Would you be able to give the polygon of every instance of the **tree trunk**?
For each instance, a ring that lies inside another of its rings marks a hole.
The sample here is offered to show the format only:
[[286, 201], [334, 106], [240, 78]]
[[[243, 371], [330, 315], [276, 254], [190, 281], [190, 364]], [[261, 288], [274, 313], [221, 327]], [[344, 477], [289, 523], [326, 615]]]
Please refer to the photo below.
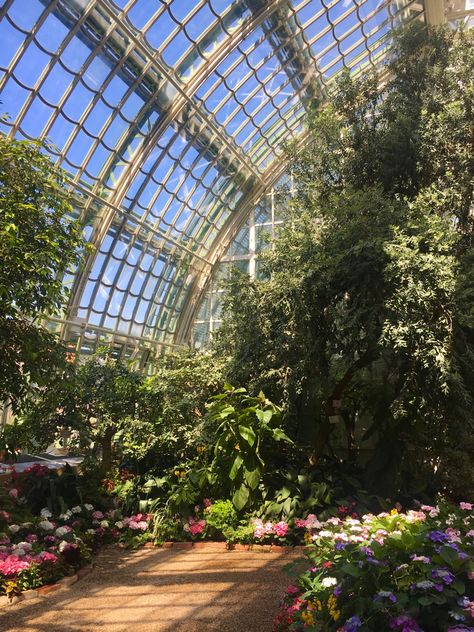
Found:
[[112, 466], [112, 458], [113, 454], [112, 447], [112, 440], [115, 432], [113, 428], [107, 428], [101, 440], [102, 452], [102, 462], [101, 466], [104, 473], [109, 471]]
[[331, 424], [329, 418], [339, 414], [339, 409], [334, 407], [334, 402], [342, 400], [343, 393], [352, 380], [355, 374], [361, 369], [371, 364], [378, 356], [377, 350], [373, 348], [368, 348], [347, 370], [341, 379], [335, 386], [329, 397], [322, 403], [323, 411], [323, 420], [326, 416], [326, 420], [321, 423], [315, 441], [313, 451], [310, 457], [310, 462], [315, 465], [326, 449], [333, 428], [333, 424]]

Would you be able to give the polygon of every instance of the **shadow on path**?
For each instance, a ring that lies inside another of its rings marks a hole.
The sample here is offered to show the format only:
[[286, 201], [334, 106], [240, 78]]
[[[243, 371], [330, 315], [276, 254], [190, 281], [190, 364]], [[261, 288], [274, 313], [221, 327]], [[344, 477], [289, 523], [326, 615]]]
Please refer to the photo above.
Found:
[[289, 580], [283, 570], [284, 565], [297, 556], [293, 554], [235, 551], [148, 549], [131, 552], [109, 549], [101, 554], [92, 573], [68, 590], [41, 600], [37, 599], [0, 610], [0, 632], [9, 632], [123, 632], [135, 629], [141, 632], [271, 632], [280, 597]]

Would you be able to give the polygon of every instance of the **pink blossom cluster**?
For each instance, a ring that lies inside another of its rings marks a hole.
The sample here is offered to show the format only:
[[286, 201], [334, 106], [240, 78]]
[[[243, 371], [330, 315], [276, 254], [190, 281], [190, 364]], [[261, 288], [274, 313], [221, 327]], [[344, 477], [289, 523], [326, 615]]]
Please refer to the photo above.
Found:
[[22, 555], [12, 553], [0, 552], [0, 573], [6, 577], [10, 577], [17, 574], [23, 570], [28, 569], [32, 563], [40, 566], [45, 563], [56, 563], [58, 559], [57, 555], [48, 551], [42, 551], [38, 554], [34, 555], [27, 553], [25, 555], [22, 548]]
[[317, 518], [316, 514], [308, 514], [308, 516], [304, 519], [295, 518], [294, 523], [296, 528], [301, 528], [311, 530], [311, 529], [320, 528], [321, 524]]
[[129, 517], [122, 518], [123, 527], [127, 527], [133, 531], [146, 531], [148, 527], [147, 517], [148, 518], [147, 514], [138, 513]]
[[189, 532], [192, 536], [198, 535], [203, 533], [206, 526], [206, 521], [196, 516], [197, 517], [190, 517], [184, 525], [183, 527], [185, 531]]
[[253, 524], [254, 530], [253, 535], [255, 539], [263, 539], [265, 536], [274, 534], [278, 537], [285, 537], [288, 531], [288, 524], [284, 521], [282, 521], [275, 523], [268, 521], [265, 523], [260, 519], [254, 519]]

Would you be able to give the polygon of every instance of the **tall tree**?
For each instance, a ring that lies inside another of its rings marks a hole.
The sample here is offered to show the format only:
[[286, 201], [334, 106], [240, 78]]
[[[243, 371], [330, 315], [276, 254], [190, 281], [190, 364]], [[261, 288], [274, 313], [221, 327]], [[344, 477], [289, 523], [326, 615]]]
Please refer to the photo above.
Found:
[[[440, 480], [450, 468], [446, 452], [455, 448], [455, 437], [468, 436], [474, 427], [472, 358], [474, 353], [473, 286], [474, 80], [474, 34], [414, 27], [399, 34], [387, 69], [389, 78], [383, 87], [376, 73], [354, 81], [346, 74], [339, 82], [339, 93], [326, 108], [309, 118], [311, 142], [304, 151], [289, 149], [296, 194], [288, 203], [285, 225], [264, 261], [269, 282], [233, 281], [227, 301], [225, 322], [216, 345], [223, 350], [231, 350], [230, 377], [235, 374], [244, 382], [271, 382], [270, 396], [283, 399], [300, 441], [311, 442], [310, 457], [314, 462], [325, 452], [340, 449], [343, 438], [350, 459], [369, 437], [377, 450], [367, 470], [373, 487], [389, 493], [391, 480], [396, 491], [410, 480], [422, 485], [420, 469], [429, 477], [435, 470]], [[420, 450], [421, 456], [414, 461], [413, 450]]]
[[8, 139], [0, 134], [0, 236], [1, 250], [0, 273], [0, 402], [10, 402], [14, 408], [20, 407], [26, 396], [34, 389], [48, 382], [53, 370], [64, 368], [65, 350], [59, 346], [56, 337], [37, 323], [39, 315], [57, 311], [65, 299], [66, 291], [63, 285], [63, 277], [67, 270], [79, 263], [79, 249], [82, 245], [81, 231], [77, 222], [71, 220], [72, 212], [71, 199], [65, 187], [65, 174], [44, 155], [39, 144]]

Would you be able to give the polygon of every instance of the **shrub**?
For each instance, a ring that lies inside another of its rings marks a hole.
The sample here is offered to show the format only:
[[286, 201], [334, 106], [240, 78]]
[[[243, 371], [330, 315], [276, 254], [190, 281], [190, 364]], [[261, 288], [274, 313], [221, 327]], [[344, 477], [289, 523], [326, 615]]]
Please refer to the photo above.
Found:
[[307, 630], [353, 632], [392, 630], [396, 632], [451, 632], [474, 629], [468, 625], [474, 613], [474, 603], [468, 599], [472, 593], [474, 537], [474, 520], [471, 503], [461, 503], [458, 508], [448, 504], [438, 507], [422, 506], [420, 511], [397, 512], [364, 515], [362, 520], [331, 518], [322, 524], [315, 520], [309, 526], [306, 536], [311, 543], [306, 552], [312, 567], [299, 576], [294, 585], [289, 587], [281, 610], [275, 622], [275, 631]]

